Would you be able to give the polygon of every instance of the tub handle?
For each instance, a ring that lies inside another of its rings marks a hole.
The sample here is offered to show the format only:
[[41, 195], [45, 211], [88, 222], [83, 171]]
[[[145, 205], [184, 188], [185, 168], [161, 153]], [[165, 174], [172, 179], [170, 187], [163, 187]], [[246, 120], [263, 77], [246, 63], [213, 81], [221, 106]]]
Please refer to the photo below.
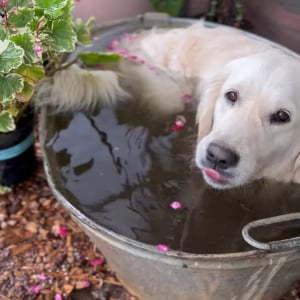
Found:
[[242, 235], [245, 241], [252, 246], [258, 249], [265, 250], [274, 251], [289, 250], [300, 246], [300, 236], [288, 239], [284, 239], [276, 241], [266, 242], [266, 243], [258, 241], [251, 236], [249, 232], [252, 229], [257, 227], [266, 226], [273, 224], [277, 224], [283, 222], [296, 220], [300, 220], [300, 213], [291, 213], [288, 214], [262, 219], [251, 222], [244, 226], [242, 230]]

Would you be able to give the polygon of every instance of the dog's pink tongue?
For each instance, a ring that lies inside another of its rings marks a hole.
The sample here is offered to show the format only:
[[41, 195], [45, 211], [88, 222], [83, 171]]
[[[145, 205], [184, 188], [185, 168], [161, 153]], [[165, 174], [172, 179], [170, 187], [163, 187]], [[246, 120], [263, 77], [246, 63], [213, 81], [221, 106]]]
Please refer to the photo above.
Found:
[[207, 176], [216, 181], [220, 181], [219, 182], [223, 181], [223, 177], [216, 171], [212, 169], [207, 168], [203, 170], [205, 171], [204, 172]]

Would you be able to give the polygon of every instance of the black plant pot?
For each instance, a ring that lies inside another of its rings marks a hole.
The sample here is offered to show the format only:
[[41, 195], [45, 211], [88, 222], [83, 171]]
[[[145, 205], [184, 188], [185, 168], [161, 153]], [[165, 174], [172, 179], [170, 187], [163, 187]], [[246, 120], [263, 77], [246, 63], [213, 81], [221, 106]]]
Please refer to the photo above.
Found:
[[34, 113], [32, 109], [28, 109], [22, 116], [17, 124], [16, 129], [12, 132], [0, 134], [0, 185], [10, 186], [20, 182], [28, 178], [36, 168], [36, 159], [33, 140]]

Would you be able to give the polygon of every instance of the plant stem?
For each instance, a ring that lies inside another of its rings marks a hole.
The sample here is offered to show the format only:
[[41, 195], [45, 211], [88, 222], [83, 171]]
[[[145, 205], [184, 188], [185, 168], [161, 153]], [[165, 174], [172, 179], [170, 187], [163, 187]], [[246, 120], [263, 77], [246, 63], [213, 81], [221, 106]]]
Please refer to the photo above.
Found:
[[74, 64], [78, 61], [78, 56], [76, 57], [72, 60], [65, 64], [61, 65], [60, 70], [66, 69], [67, 68]]

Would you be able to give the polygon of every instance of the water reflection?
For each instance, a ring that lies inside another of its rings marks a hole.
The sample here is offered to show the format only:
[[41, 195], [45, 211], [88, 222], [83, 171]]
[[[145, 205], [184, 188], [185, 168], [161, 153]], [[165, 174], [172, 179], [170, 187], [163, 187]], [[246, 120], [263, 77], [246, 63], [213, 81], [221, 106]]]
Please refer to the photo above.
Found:
[[[228, 191], [214, 191], [207, 187], [198, 171], [191, 162], [193, 154], [194, 116], [190, 114], [185, 115], [188, 121], [184, 129], [178, 133], [170, 131], [174, 119], [161, 121], [150, 118], [133, 106], [125, 105], [117, 109], [105, 108], [94, 115], [87, 115], [82, 113], [63, 115], [49, 116], [49, 128], [47, 132], [46, 150], [49, 157], [51, 170], [59, 183], [58, 187], [66, 197], [89, 217], [105, 227], [128, 237], [150, 244], [164, 243], [175, 249], [196, 253], [215, 253], [232, 252], [250, 249], [241, 238], [241, 228], [252, 220], [300, 210], [299, 187], [295, 185], [261, 182], [239, 189]], [[183, 203], [183, 209], [175, 211], [168, 206], [174, 199]]]

